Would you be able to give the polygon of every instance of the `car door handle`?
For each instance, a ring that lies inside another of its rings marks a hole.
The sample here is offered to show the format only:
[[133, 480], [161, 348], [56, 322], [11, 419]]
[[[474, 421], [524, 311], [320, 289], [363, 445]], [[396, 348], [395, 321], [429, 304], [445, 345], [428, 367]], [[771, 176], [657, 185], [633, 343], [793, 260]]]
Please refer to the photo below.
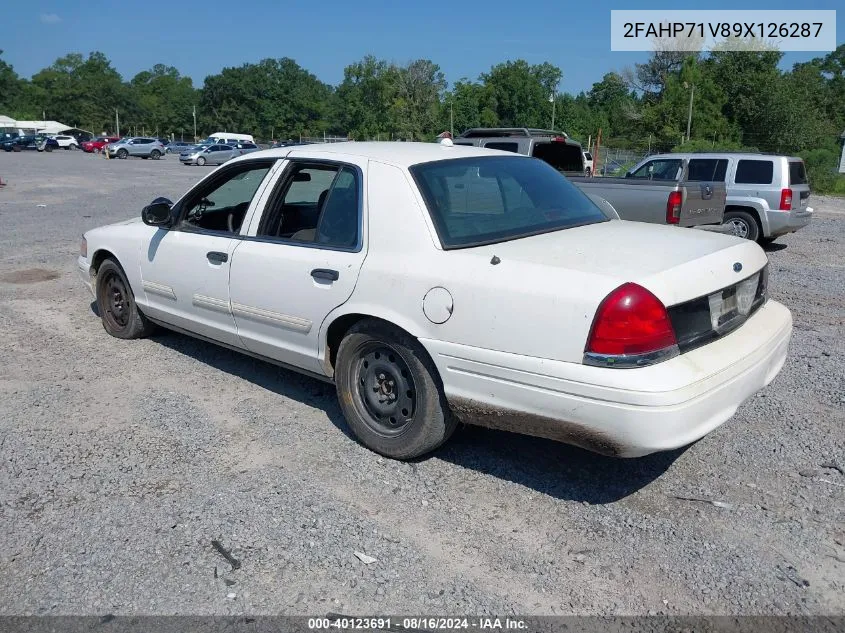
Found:
[[207, 253], [207, 259], [212, 263], [217, 263], [215, 264], [223, 263], [228, 261], [228, 254], [223, 252], [212, 251]]
[[329, 269], [313, 269], [310, 274], [316, 280], [335, 281], [339, 279], [339, 272], [335, 270]]

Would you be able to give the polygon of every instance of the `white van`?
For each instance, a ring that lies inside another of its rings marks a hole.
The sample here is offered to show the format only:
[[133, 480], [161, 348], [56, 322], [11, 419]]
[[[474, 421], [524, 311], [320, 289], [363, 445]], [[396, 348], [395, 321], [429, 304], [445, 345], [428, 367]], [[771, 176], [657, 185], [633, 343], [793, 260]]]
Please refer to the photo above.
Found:
[[218, 132], [211, 134], [205, 142], [215, 144], [228, 144], [232, 145], [245, 142], [251, 143], [255, 143], [254, 139], [252, 135], [223, 132]]

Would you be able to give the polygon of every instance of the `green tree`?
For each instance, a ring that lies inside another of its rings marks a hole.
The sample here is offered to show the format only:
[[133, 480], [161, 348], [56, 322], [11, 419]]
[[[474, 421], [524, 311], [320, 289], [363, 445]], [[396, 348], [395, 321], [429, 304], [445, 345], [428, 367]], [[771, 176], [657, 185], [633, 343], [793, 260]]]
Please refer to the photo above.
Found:
[[361, 60], [347, 66], [344, 70], [344, 79], [336, 90], [335, 111], [335, 127], [357, 139], [385, 138], [396, 132], [389, 117], [389, 111], [397, 95], [398, 81], [398, 69], [387, 62], [368, 55]]
[[499, 124], [505, 126], [548, 128], [551, 124], [551, 115], [552, 105], [548, 98], [555, 94], [562, 77], [562, 70], [548, 63], [537, 65], [529, 65], [524, 59], [502, 63], [492, 67], [489, 73], [482, 74], [481, 79], [490, 94], [490, 100], [494, 107]]
[[410, 62], [407, 66], [398, 69], [393, 76], [395, 81], [395, 97], [390, 109], [391, 129], [396, 130], [400, 137], [407, 140], [424, 140], [434, 135], [440, 112], [441, 98], [446, 86], [445, 78], [438, 65], [428, 60], [421, 59]]
[[198, 92], [194, 89], [191, 78], [181, 76], [176, 68], [158, 64], [151, 69], [138, 73], [130, 82], [133, 110], [133, 117], [136, 125], [143, 125], [149, 133], [157, 133], [163, 135], [192, 133], [193, 125], [192, 109], [198, 100]]

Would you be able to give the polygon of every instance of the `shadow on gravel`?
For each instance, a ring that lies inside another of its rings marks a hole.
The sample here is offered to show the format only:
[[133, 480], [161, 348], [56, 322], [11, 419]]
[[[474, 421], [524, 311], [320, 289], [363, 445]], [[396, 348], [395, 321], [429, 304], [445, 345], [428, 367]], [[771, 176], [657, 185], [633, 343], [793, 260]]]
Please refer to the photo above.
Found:
[[598, 504], [615, 502], [636, 492], [661, 476], [686, 449], [654, 454], [636, 459], [625, 459], [602, 456], [577, 447], [549, 440], [479, 427], [467, 426], [457, 432], [450, 441], [436, 453], [436, 457], [460, 466], [516, 483], [559, 499]]
[[789, 247], [785, 244], [776, 242], [772, 242], [764, 245], [763, 247], [765, 252], [775, 252], [783, 250]]
[[[433, 457], [469, 469], [519, 484], [556, 498], [596, 504], [611, 503], [633, 494], [653, 481], [666, 471], [685, 449], [656, 454], [636, 459], [622, 459], [602, 456], [576, 447], [548, 440], [466, 425], [458, 429], [449, 442], [434, 453]], [[177, 333], [164, 331], [153, 338], [161, 345], [275, 393], [323, 410], [334, 425], [354, 442], [337, 402], [334, 386], [220, 346]], [[416, 461], [425, 461], [432, 457], [423, 457]]]
[[352, 437], [337, 402], [335, 389], [333, 385], [321, 381], [227, 348], [182, 334], [166, 330], [162, 330], [154, 335], [155, 342], [217, 369], [250, 382], [269, 391], [323, 410], [331, 422], [348, 437]]

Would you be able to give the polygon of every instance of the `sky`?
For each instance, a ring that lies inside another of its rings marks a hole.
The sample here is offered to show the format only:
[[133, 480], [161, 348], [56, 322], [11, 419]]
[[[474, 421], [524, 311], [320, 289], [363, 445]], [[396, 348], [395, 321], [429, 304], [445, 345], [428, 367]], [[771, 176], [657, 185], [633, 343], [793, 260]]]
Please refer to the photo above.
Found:
[[[200, 87], [205, 77], [227, 67], [272, 57], [290, 57], [323, 81], [335, 85], [342, 80], [344, 67], [368, 54], [401, 64], [417, 58], [429, 58], [439, 65], [450, 83], [465, 77], [473, 80], [496, 63], [521, 58], [533, 64], [547, 61], [563, 69], [560, 92], [585, 92], [607, 72], [618, 71], [649, 58], [647, 53], [610, 52], [610, 10], [615, 7], [603, 2], [577, 2], [562, 0], [463, 0], [415, 2], [403, 1], [341, 0], [227, 0], [122, 2], [111, 0], [3, 0], [0, 4], [0, 47], [3, 60], [14, 66], [19, 75], [29, 77], [67, 53], [102, 51], [126, 80], [158, 63], [174, 66]], [[706, 9], [797, 9], [795, 1], [747, 0], [742, 4], [712, 0]], [[839, 0], [811, 0], [803, 9], [839, 9], [837, 16], [837, 45], [845, 41], [845, 13]], [[676, 1], [620, 4], [614, 8], [655, 9], [683, 8]], [[782, 65], [785, 69], [826, 53], [786, 53]]]

